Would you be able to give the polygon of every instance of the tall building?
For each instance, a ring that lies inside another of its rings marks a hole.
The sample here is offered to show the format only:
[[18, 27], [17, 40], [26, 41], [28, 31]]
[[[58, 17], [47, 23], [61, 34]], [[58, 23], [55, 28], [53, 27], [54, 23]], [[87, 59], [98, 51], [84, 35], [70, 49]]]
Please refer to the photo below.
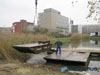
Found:
[[45, 9], [44, 12], [40, 13], [39, 14], [39, 25], [41, 28], [45, 28], [48, 29], [48, 32], [55, 32], [59, 31], [61, 33], [65, 35], [68, 35], [69, 31], [69, 19], [67, 17], [63, 16], [62, 16], [60, 12], [51, 8], [47, 8], [49, 9]]
[[74, 21], [70, 19], [69, 22], [69, 33], [72, 33], [72, 27], [74, 23]]
[[29, 22], [28, 22], [25, 20], [20, 20], [20, 22], [14, 22], [12, 28], [12, 32], [21, 32], [27, 30], [32, 30], [34, 27], [33, 23]]

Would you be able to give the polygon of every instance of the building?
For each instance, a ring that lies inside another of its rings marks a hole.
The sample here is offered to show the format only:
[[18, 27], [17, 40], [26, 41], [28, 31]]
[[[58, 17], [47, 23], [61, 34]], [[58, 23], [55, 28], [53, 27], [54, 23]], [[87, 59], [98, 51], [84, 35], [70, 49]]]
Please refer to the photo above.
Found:
[[49, 9], [45, 9], [44, 12], [40, 13], [39, 14], [39, 25], [41, 28], [45, 28], [48, 29], [48, 32], [58, 32], [58, 30], [61, 34], [68, 35], [69, 31], [69, 19], [67, 17], [63, 16], [62, 16], [60, 12], [51, 8], [47, 8]]
[[0, 31], [1, 33], [6, 32], [11, 32], [11, 27], [0, 27]]
[[78, 25], [73, 25], [72, 28], [71, 32], [72, 30], [72, 33], [78, 33]]
[[76, 33], [85, 34], [89, 34], [91, 36], [100, 36], [100, 25], [95, 25], [97, 24], [93, 25], [73, 25], [72, 28], [72, 33]]
[[82, 26], [82, 33], [87, 34], [89, 34], [91, 36], [100, 36], [100, 25], [84, 25], [86, 26]]
[[72, 27], [74, 23], [74, 21], [70, 19], [69, 22], [69, 33], [71, 33], [73, 32], [72, 29], [73, 31]]
[[12, 28], [12, 32], [23, 32], [29, 30], [33, 30], [34, 26], [33, 23], [29, 22], [28, 22], [25, 20], [20, 20], [20, 22], [14, 22]]

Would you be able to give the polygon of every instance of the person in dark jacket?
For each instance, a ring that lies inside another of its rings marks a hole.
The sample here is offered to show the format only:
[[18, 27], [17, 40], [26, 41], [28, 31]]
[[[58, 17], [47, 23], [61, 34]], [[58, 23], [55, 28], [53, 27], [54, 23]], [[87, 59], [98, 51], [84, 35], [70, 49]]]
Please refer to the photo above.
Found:
[[61, 47], [62, 43], [63, 42], [59, 41], [59, 39], [58, 39], [55, 44], [57, 45], [56, 52], [56, 56], [58, 52], [59, 49], [59, 53], [61, 56]]

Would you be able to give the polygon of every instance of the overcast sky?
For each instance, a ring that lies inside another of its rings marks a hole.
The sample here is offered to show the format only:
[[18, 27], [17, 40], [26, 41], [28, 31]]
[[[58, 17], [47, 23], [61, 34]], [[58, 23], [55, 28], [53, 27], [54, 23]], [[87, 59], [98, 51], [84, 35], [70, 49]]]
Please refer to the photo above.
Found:
[[[35, 9], [34, 5], [35, 7], [34, 3], [35, 5], [35, 0], [0, 0], [0, 27], [5, 27], [12, 26], [13, 21], [14, 22], [21, 21], [19, 20], [24, 19], [30, 22], [33, 22], [34, 18], [34, 7]], [[74, 2], [74, 6], [73, 8], [72, 2], [73, 0], [38, 0], [38, 13], [43, 12], [44, 9], [48, 8], [52, 8], [57, 10], [61, 12], [61, 14], [74, 20], [74, 24], [88, 24], [97, 23], [92, 21], [87, 22], [86, 17], [89, 13], [87, 6], [88, 3], [86, 2], [89, 0], [78, 0], [77, 4], [75, 1], [75, 0], [74, 1], [75, 3]]]

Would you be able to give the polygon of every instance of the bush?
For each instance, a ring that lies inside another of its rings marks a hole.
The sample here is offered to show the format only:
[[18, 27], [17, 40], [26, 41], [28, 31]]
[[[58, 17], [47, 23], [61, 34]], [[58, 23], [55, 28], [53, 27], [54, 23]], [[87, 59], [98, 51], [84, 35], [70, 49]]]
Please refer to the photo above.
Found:
[[53, 37], [54, 37], [54, 38], [58, 36], [58, 33], [56, 32], [52, 32], [47, 34], [49, 35], [47, 36]]
[[43, 34], [46, 34], [48, 31], [48, 29], [44, 28], [39, 28], [39, 32]]

